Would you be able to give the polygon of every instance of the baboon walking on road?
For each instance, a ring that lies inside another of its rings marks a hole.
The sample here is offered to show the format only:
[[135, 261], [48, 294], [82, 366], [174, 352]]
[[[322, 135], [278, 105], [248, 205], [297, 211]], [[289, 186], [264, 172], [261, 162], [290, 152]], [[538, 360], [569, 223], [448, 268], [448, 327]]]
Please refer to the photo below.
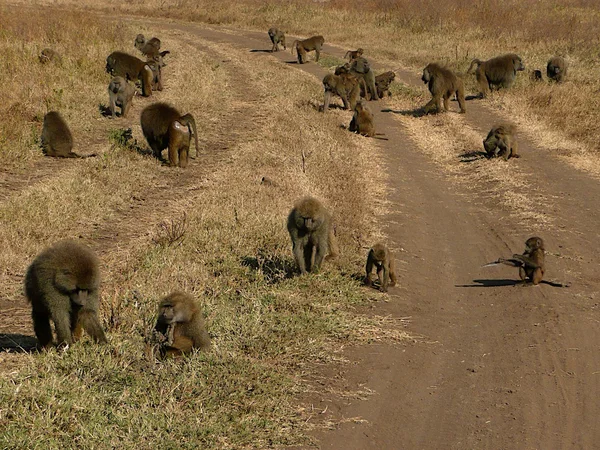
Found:
[[364, 282], [367, 286], [372, 286], [371, 274], [374, 266], [376, 269], [379, 281], [380, 288], [382, 292], [387, 292], [388, 286], [395, 286], [397, 281], [395, 262], [394, 258], [390, 251], [384, 244], [378, 243], [371, 248], [368, 254], [366, 266], [366, 274]]
[[[430, 63], [423, 69], [422, 80], [427, 85], [432, 96], [431, 101], [426, 104], [424, 108], [425, 113], [448, 111], [449, 109], [449, 100], [452, 95], [456, 94], [460, 109], [460, 113], [466, 113], [464, 90], [464, 86], [462, 80], [450, 70], [435, 63]], [[444, 107], [442, 110], [442, 98]]]
[[320, 36], [314, 36], [304, 40], [295, 40], [291, 48], [292, 55], [295, 49], [297, 51], [298, 64], [304, 64], [307, 60], [307, 52], [311, 51], [315, 51], [316, 55], [315, 61], [319, 61], [320, 54], [322, 47], [324, 43], [324, 37], [319, 35]]
[[273, 45], [271, 51], [271, 52], [275, 52], [279, 51], [279, 44], [281, 44], [285, 50], [287, 49], [285, 40], [285, 36], [284, 32], [274, 27], [269, 29], [268, 34], [271, 40]]

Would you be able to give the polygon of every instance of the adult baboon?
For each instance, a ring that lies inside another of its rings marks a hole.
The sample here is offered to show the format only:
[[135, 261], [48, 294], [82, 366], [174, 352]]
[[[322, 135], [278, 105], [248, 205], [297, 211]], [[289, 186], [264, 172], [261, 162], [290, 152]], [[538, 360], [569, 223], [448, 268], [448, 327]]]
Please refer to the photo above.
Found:
[[296, 49], [299, 64], [304, 64], [307, 60], [307, 52], [312, 51], [316, 51], [316, 56], [315, 60], [319, 61], [320, 54], [322, 47], [324, 43], [324, 37], [319, 35], [320, 36], [314, 36], [304, 40], [295, 40], [291, 48], [292, 55]]
[[542, 71], [536, 69], [531, 72], [530, 77], [531, 81], [537, 82], [543, 80]]
[[363, 283], [368, 286], [372, 286], [371, 274], [374, 266], [375, 267], [378, 275], [380, 288], [382, 292], [387, 292], [388, 285], [391, 286], [395, 286], [397, 281], [395, 263], [394, 257], [387, 247], [383, 244], [377, 243], [369, 251], [366, 264], [366, 275]]
[[[542, 281], [545, 269], [545, 252], [543, 238], [533, 236], [525, 241], [525, 249], [522, 255], [515, 254], [510, 258], [501, 258], [491, 264], [505, 264], [519, 268], [519, 277], [526, 285], [528, 281], [535, 285], [539, 284]], [[555, 285], [556, 283], [549, 283]]]
[[60, 63], [62, 60], [61, 56], [55, 50], [48, 48], [44, 48], [41, 52], [39, 56], [39, 59], [40, 63], [45, 64], [52, 61]]
[[84, 245], [70, 240], [61, 241], [46, 249], [36, 257], [27, 270], [24, 282], [26, 295], [32, 306], [32, 316], [35, 333], [41, 346], [48, 347], [52, 344], [51, 318], [54, 323], [58, 345], [69, 345], [80, 338], [83, 329], [97, 342], [107, 343], [106, 338], [98, 317], [100, 277], [99, 262], [93, 251]]
[[373, 118], [373, 114], [363, 101], [360, 101], [356, 103], [353, 116], [349, 125], [349, 131], [351, 131], [364, 136], [372, 137], [376, 136]]
[[269, 29], [268, 34], [273, 45], [271, 51], [271, 52], [275, 52], [279, 51], [278, 43], [284, 46], [284, 50], [287, 49], [285, 39], [285, 33], [282, 31], [274, 27]]
[[360, 87], [358, 79], [352, 75], [347, 73], [343, 73], [339, 75], [329, 74], [323, 78], [324, 94], [324, 103], [323, 110], [325, 113], [328, 109], [331, 97], [331, 93], [337, 95], [342, 99], [345, 109], [353, 109], [360, 98]]
[[386, 95], [391, 97], [392, 93], [388, 90], [391, 83], [395, 78], [395, 73], [392, 71], [388, 71], [376, 76], [375, 78], [375, 82], [377, 93], [378, 98], [382, 99]]
[[489, 132], [487, 136], [483, 141], [484, 148], [487, 154], [487, 158], [491, 158], [497, 156], [502, 155], [506, 161], [510, 158], [519, 158], [520, 156], [517, 151], [518, 149], [515, 133], [515, 127], [510, 124], [501, 124], [492, 128]]
[[460, 109], [460, 113], [466, 113], [465, 102], [463, 79], [460, 78], [450, 70], [435, 63], [430, 63], [423, 69], [422, 80], [428, 87], [433, 98], [424, 107], [425, 114], [433, 111], [442, 112], [442, 98], [445, 112], [449, 110], [449, 100], [452, 95], [456, 94]]
[[151, 68], [148, 63], [141, 60], [134, 56], [121, 52], [112, 52], [107, 58], [106, 67], [106, 71], [113, 76], [121, 76], [128, 80], [134, 81], [139, 80], [142, 85], [142, 95], [147, 96], [152, 96], [152, 82], [154, 75]]
[[118, 105], [121, 109], [121, 117], [126, 117], [131, 106], [133, 97], [136, 91], [134, 87], [130, 84], [122, 77], [118, 76], [112, 78], [108, 86], [109, 100], [109, 106], [112, 118], [116, 118], [116, 108]]
[[177, 291], [168, 295], [160, 301], [158, 309], [158, 318], [155, 327], [155, 331], [166, 337], [166, 342], [159, 348], [159, 355], [162, 357], [180, 356], [191, 352], [194, 348], [207, 351], [210, 347], [210, 338], [206, 329], [201, 310], [192, 296], [183, 292]]
[[195, 141], [196, 155], [198, 155], [199, 150], [196, 124], [193, 116], [189, 113], [182, 116], [175, 108], [165, 103], [159, 102], [148, 106], [141, 112], [141, 126], [144, 135], [153, 152], [154, 156], [160, 160], [162, 150], [168, 147], [169, 162], [171, 166], [178, 166], [184, 168], [188, 165], [188, 156], [191, 138], [193, 134]]
[[349, 61], [353, 61], [352, 60], [362, 56], [364, 51], [362, 48], [358, 48], [357, 50], [353, 51], [351, 50], [347, 51], [345, 55], [344, 54], [344, 59], [348, 59]]
[[370, 65], [366, 59], [362, 57], [358, 57], [350, 62], [336, 68], [335, 73], [336, 75], [347, 72], [352, 74], [360, 78], [364, 81], [364, 93], [361, 88], [361, 96], [366, 98], [369, 100], [375, 100], [379, 99], [375, 82], [375, 76], [373, 71], [370, 67]]
[[329, 252], [328, 259], [336, 257], [338, 253], [337, 243], [334, 233], [331, 215], [319, 201], [312, 197], [305, 197], [296, 202], [288, 217], [287, 227], [293, 246], [293, 253], [301, 274], [318, 271], [325, 257]]
[[81, 158], [97, 156], [94, 154], [83, 156], [77, 154], [72, 151], [73, 145], [73, 138], [68, 126], [65, 121], [59, 113], [55, 111], [51, 111], [46, 114], [44, 118], [41, 136], [41, 148], [45, 155], [53, 157], [76, 158]]
[[547, 75], [548, 79], [558, 82], [562, 82], [566, 76], [568, 69], [568, 63], [564, 58], [559, 56], [555, 56], [550, 59], [547, 64]]
[[475, 72], [477, 81], [480, 87], [482, 97], [485, 98], [491, 89], [508, 88], [514, 83], [517, 72], [525, 70], [525, 66], [519, 56], [515, 54], [507, 54], [484, 61], [477, 59], [473, 60], [467, 72], [471, 73]]

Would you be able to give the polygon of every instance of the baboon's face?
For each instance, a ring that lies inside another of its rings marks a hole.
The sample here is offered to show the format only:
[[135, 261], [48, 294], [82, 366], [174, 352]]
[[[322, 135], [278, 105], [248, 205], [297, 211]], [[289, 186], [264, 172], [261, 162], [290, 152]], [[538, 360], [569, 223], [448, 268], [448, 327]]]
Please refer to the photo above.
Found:
[[544, 244], [542, 239], [538, 237], [532, 237], [527, 240], [525, 244], [526, 244], [526, 251], [529, 252], [539, 249], [543, 249], [544, 248]]
[[513, 63], [516, 71], [523, 71], [525, 70], [525, 66], [520, 57], [518, 57], [513, 60]]
[[423, 71], [422, 77], [422, 81], [426, 84], [428, 83], [430, 79], [430, 75], [428, 70], [426, 67]]

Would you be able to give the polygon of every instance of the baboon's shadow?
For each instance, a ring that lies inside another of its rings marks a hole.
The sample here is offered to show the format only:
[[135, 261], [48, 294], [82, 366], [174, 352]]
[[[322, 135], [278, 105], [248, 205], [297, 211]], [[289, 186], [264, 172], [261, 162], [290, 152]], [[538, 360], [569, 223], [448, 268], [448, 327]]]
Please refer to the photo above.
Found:
[[458, 155], [459, 159], [460, 157], [460, 162], [467, 163], [469, 163], [483, 159], [488, 159], [487, 155], [488, 154], [482, 151], [471, 151]]
[[254, 53], [258, 52], [259, 53], [274, 53], [269, 49], [253, 49], [248, 52]]
[[241, 258], [241, 265], [254, 270], [260, 270], [263, 274], [268, 284], [276, 284], [286, 279], [290, 279], [294, 276], [295, 268], [295, 264], [286, 259], [276, 256], [263, 255], [259, 254], [258, 256], [245, 256]]
[[409, 116], [417, 118], [427, 115], [423, 107], [411, 110], [395, 110], [387, 108], [388, 109], [382, 109], [381, 112], [386, 113], [390, 113], [397, 114], [405, 116]]
[[480, 288], [485, 287], [491, 287], [514, 286], [519, 285], [522, 283], [520, 280], [506, 279], [476, 279], [472, 281], [479, 284], [454, 285], [456, 287], [465, 287], [469, 288], [474, 287]]
[[477, 94], [473, 95], [469, 95], [465, 97], [465, 100], [468, 101], [474, 100], [478, 100], [482, 99], [482, 95], [480, 94]]
[[35, 337], [21, 334], [16, 334], [0, 333], [0, 351], [3, 351], [13, 353], [25, 353], [31, 352], [36, 350], [38, 341]]
[[[98, 106], [99, 111], [102, 116], [105, 117], [112, 117], [112, 113], [109, 107], [103, 104], [104, 103], [99, 103]], [[120, 117], [120, 113], [118, 111], [116, 115]]]

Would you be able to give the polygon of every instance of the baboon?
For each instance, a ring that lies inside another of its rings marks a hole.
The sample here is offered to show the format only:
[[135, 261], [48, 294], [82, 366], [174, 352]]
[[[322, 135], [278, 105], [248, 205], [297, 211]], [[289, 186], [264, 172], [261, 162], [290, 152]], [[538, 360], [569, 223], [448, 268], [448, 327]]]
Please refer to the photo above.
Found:
[[116, 118], [116, 108], [118, 105], [121, 109], [121, 117], [126, 117], [131, 106], [133, 97], [136, 91], [134, 87], [126, 81], [123, 77], [118, 76], [112, 78], [108, 86], [109, 100], [109, 107], [111, 112], [112, 118]]
[[349, 131], [351, 131], [364, 136], [373, 137], [376, 135], [374, 126], [373, 115], [369, 108], [361, 101], [356, 103], [353, 116], [349, 125]]
[[40, 63], [44, 64], [53, 61], [60, 63], [62, 60], [61, 56], [54, 50], [49, 48], [46, 48], [41, 51], [39, 58]]
[[568, 67], [568, 63], [564, 58], [559, 56], [555, 56], [548, 61], [547, 66], [547, 75], [548, 79], [558, 82], [562, 82], [567, 75]]
[[487, 136], [483, 141], [484, 148], [488, 158], [491, 158], [502, 154], [506, 162], [510, 157], [519, 158], [518, 149], [515, 133], [515, 127], [510, 124], [501, 124], [492, 128], [489, 132]]
[[324, 43], [324, 37], [319, 35], [320, 36], [314, 36], [304, 40], [295, 40], [291, 48], [291, 53], [293, 54], [295, 49], [297, 52], [298, 64], [304, 64], [307, 60], [307, 52], [315, 50], [316, 56], [315, 60], [319, 61], [320, 54], [322, 47]]
[[43, 251], [36, 257], [27, 270], [24, 281], [25, 293], [32, 306], [32, 316], [35, 333], [41, 346], [47, 349], [52, 343], [51, 318], [54, 323], [58, 345], [70, 345], [81, 337], [83, 328], [96, 342], [107, 343], [106, 338], [98, 317], [100, 277], [99, 262], [93, 251], [86, 246], [71, 240], [59, 242]]
[[395, 286], [397, 281], [396, 272], [395, 261], [392, 254], [386, 246], [380, 243], [376, 243], [369, 251], [366, 264], [366, 275], [363, 283], [368, 286], [372, 286], [371, 274], [374, 266], [375, 266], [379, 280], [380, 288], [382, 292], [387, 292], [388, 285], [391, 286]]
[[155, 156], [158, 160], [162, 160], [161, 151], [168, 147], [169, 165], [185, 168], [188, 163], [188, 156], [191, 138], [193, 134], [195, 141], [196, 156], [199, 151], [196, 123], [193, 116], [189, 113], [182, 116], [175, 108], [165, 103], [159, 102], [148, 106], [141, 112], [141, 125], [143, 133]]
[[331, 97], [331, 93], [337, 95], [342, 99], [345, 109], [353, 109], [360, 98], [360, 87], [358, 79], [354, 76], [347, 73], [343, 73], [339, 75], [329, 74], [323, 78], [324, 94], [324, 103], [323, 110], [325, 113], [328, 109]]
[[536, 81], [541, 81], [543, 80], [542, 71], [536, 69], [531, 72], [530, 77], [531, 81], [538, 82]]
[[348, 59], [349, 61], [353, 61], [352, 60], [362, 56], [364, 51], [362, 48], [358, 48], [357, 50], [353, 51], [351, 50], [347, 51], [345, 55], [344, 54], [344, 59]]
[[163, 91], [162, 76], [162, 68], [164, 65], [160, 56], [155, 56], [148, 59], [147, 63], [150, 68], [152, 72], [151, 89], [154, 91]]
[[65, 121], [59, 113], [55, 111], [51, 111], [46, 114], [44, 118], [41, 136], [41, 146], [42, 150], [46, 156], [69, 158], [83, 158], [96, 156], [96, 154], [82, 156], [77, 154], [72, 151], [73, 145], [73, 138], [68, 126]]
[[[510, 258], [501, 258], [489, 265], [500, 264], [505, 264], [519, 268], [519, 275], [524, 284], [528, 284], [528, 281], [534, 285], [538, 284], [542, 281], [545, 269], [545, 252], [543, 239], [535, 236], [528, 239], [525, 243], [525, 249], [522, 255], [515, 254]], [[549, 283], [552, 285], [560, 285], [556, 283]]]
[[485, 98], [491, 89], [508, 88], [514, 83], [518, 71], [524, 71], [525, 67], [520, 56], [513, 54], [506, 54], [485, 61], [481, 61], [477, 58], [472, 61], [467, 73], [471, 73], [475, 72], [477, 81], [480, 87], [482, 98]]
[[460, 109], [460, 113], [466, 113], [465, 102], [464, 89], [463, 80], [450, 70], [435, 63], [430, 63], [423, 69], [422, 80], [428, 87], [433, 99], [425, 105], [424, 110], [427, 114], [433, 111], [442, 112], [442, 98], [445, 112], [449, 110], [449, 100], [452, 95], [456, 94]]
[[210, 338], [206, 329], [201, 310], [192, 296], [184, 292], [176, 291], [163, 298], [159, 303], [158, 312], [158, 318], [155, 327], [155, 331], [162, 334], [167, 338], [165, 342], [159, 350], [160, 357], [174, 357], [183, 355], [190, 352], [195, 348], [202, 350], [207, 350], [211, 347]]
[[134, 47], [138, 49], [142, 54], [148, 57], [152, 57], [156, 55], [163, 57], [171, 52], [167, 51], [160, 52], [161, 43], [160, 39], [154, 37], [148, 40], [146, 40], [143, 34], [138, 34], [134, 42]]
[[364, 84], [361, 84], [361, 96], [369, 100], [376, 100], [379, 98], [377, 92], [374, 73], [366, 59], [362, 57], [358, 57], [350, 62], [337, 67], [335, 71], [336, 76], [342, 73], [349, 73], [358, 77], [364, 81]]
[[285, 51], [287, 49], [285, 41], [285, 36], [284, 32], [274, 27], [269, 29], [268, 34], [273, 45], [271, 51], [271, 52], [275, 52], [279, 51], [278, 43], [279, 44], [283, 45]]
[[338, 253], [337, 243], [334, 233], [331, 215], [319, 201], [312, 197], [304, 197], [296, 202], [288, 217], [287, 227], [293, 246], [293, 253], [301, 274], [318, 271], [327, 253], [327, 259], [336, 257]]
[[141, 60], [134, 56], [121, 52], [113, 52], [107, 57], [106, 68], [106, 72], [114, 76], [121, 76], [128, 80], [133, 81], [140, 80], [142, 87], [142, 96], [152, 96], [152, 82], [154, 75], [151, 68], [148, 63]]
[[395, 73], [392, 71], [388, 71], [376, 76], [375, 78], [375, 82], [377, 93], [378, 98], [382, 99], [386, 94], [389, 98], [393, 94], [389, 91], [389, 87], [391, 83], [395, 78]]

